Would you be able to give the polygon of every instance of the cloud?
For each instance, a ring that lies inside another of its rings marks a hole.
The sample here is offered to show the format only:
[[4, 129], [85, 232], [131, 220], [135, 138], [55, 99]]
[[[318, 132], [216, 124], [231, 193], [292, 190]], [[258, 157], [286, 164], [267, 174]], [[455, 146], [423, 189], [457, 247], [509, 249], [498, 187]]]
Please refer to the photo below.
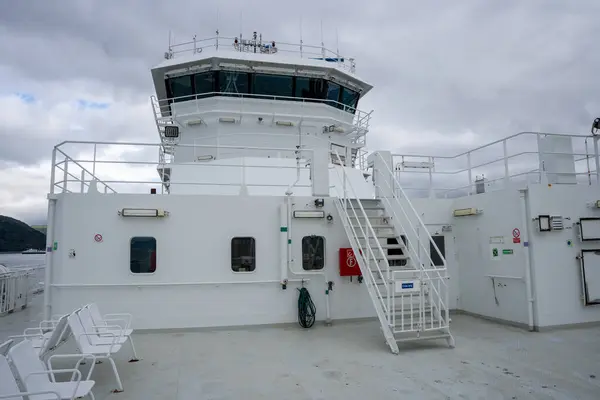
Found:
[[[62, 0], [60, 8], [50, 2], [23, 0], [6, 3], [0, 15], [0, 88], [0, 177], [11, 182], [10, 194], [5, 185], [0, 190], [1, 213], [23, 215], [25, 203], [42, 216], [48, 184], [49, 162], [54, 144], [67, 140], [143, 141], [158, 141], [148, 99], [153, 92], [149, 69], [160, 61], [168, 46], [169, 29], [174, 40], [213, 36], [217, 28], [223, 36], [237, 36], [241, 30], [247, 38], [254, 29], [276, 42], [298, 42], [301, 30], [304, 43], [321, 43], [321, 24], [326, 47], [339, 49], [344, 56], [356, 58], [358, 75], [375, 87], [359, 104], [359, 109], [374, 110], [368, 142], [369, 149], [392, 149], [395, 153], [454, 154], [520, 131], [588, 133], [590, 123], [600, 110], [600, 82], [596, 79], [600, 56], [596, 42], [600, 29], [595, 17], [600, 9], [596, 0], [563, 2], [542, 0], [489, 2], [474, 0], [451, 2], [428, 0], [416, 2], [370, 1], [367, 7], [338, 0], [326, 2], [306, 0], [301, 8], [289, 14], [289, 4], [274, 0], [257, 0], [253, 2], [208, 0], [204, 2], [135, 0], [124, 2]], [[502, 154], [502, 146], [497, 146], [488, 154], [495, 159]]]

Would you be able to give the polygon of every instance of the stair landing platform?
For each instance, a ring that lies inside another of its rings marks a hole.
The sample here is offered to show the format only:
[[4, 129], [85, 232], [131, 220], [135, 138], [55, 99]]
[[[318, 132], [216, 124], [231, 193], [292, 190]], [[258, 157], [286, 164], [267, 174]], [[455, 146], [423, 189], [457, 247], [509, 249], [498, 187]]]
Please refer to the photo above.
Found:
[[[392, 355], [384, 340], [377, 320], [335, 322], [329, 327], [319, 322], [311, 329], [305, 330], [296, 325], [281, 327], [262, 327], [178, 333], [171, 332], [134, 334], [136, 347], [142, 359], [136, 363], [128, 363], [126, 350], [116, 355], [116, 361], [125, 389], [122, 393], [112, 394], [114, 379], [108, 363], [97, 365], [92, 379], [96, 381], [94, 392], [96, 399], [284, 399], [520, 399], [595, 399], [600, 391], [600, 327], [590, 327], [534, 333], [461, 314], [453, 316], [451, 326], [457, 348], [448, 349], [444, 340], [400, 344], [400, 355]], [[36, 296], [28, 309], [0, 318], [0, 340], [36, 323], [42, 316], [41, 296]]]

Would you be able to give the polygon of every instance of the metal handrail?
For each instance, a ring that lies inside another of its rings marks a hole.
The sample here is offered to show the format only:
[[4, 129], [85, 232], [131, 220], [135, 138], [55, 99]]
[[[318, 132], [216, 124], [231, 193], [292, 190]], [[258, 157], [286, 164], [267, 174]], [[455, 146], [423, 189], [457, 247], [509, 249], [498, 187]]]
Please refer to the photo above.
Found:
[[[398, 188], [417, 221], [419, 226], [424, 232], [428, 240], [433, 246], [443, 264], [443, 268], [435, 268], [434, 271], [436, 271], [439, 278], [447, 279], [447, 277], [441, 275], [441, 271], [447, 272], [447, 264], [445, 258], [429, 232], [426, 226], [422, 220], [391, 170], [380, 153], [377, 153], [385, 167], [383, 172], [388, 174], [393, 184]], [[390, 190], [394, 199], [395, 199], [406, 219], [415, 237], [419, 238], [419, 235], [416, 231], [411, 221], [395, 191], [391, 183], [384, 179]], [[427, 279], [432, 279], [427, 272], [429, 269], [423, 266], [420, 258], [416, 252], [414, 246], [410, 245], [409, 250], [413, 252], [419, 264], [419, 271], [426, 274]], [[419, 245], [424, 251], [430, 265], [434, 264], [428, 250], [419, 239]], [[395, 213], [395, 210], [388, 198], [383, 197], [390, 204], [390, 208], [403, 228], [405, 227]], [[441, 295], [434, 286], [432, 287], [441, 302]], [[443, 285], [447, 287], [446, 281], [443, 281]], [[410, 244], [410, 238], [407, 236], [407, 240]], [[446, 299], [445, 304], [447, 304], [449, 299]], [[447, 290], [445, 295], [448, 295]]]
[[[276, 54], [281, 52], [286, 53], [299, 54], [301, 59], [305, 56], [317, 56], [320, 58], [334, 58], [337, 60], [335, 64], [348, 71], [354, 74], [356, 66], [354, 58], [341, 56], [338, 51], [334, 51], [330, 50], [323, 45], [319, 46], [315, 45], [309, 45], [302, 43], [292, 43], [267, 40], [247, 39], [240, 37], [236, 46], [235, 43], [236, 37], [217, 36], [199, 39], [194, 36], [193, 40], [174, 44], [169, 44], [168, 52], [164, 56], [168, 59], [175, 58], [176, 55], [188, 53], [195, 54], [201, 53], [206, 49], [213, 48], [217, 51], [228, 44], [231, 46], [228, 50], [240, 52], [251, 52], [259, 54]], [[275, 48], [265, 49], [265, 51], [261, 51], [262, 45], [276, 43]], [[319, 52], [310, 51], [306, 51], [305, 48], [317, 50]], [[221, 41], [229, 41], [224, 43]]]
[[[567, 133], [526, 132], [517, 133], [506, 137], [451, 156], [435, 156], [419, 154], [392, 154], [392, 157], [401, 159], [394, 168], [397, 174], [429, 174], [429, 184], [427, 188], [410, 188], [417, 190], [429, 190], [430, 196], [436, 191], [443, 191], [447, 192], [471, 188], [475, 183], [471, 177], [474, 170], [500, 162], [504, 162], [504, 174], [500, 177], [485, 182], [495, 182], [503, 179], [507, 184], [513, 178], [537, 172], [540, 176], [540, 181], [545, 170], [541, 159], [538, 159], [539, 167], [528, 171], [509, 174], [509, 161], [518, 157], [536, 154], [539, 158], [540, 151], [522, 151], [509, 155], [507, 145], [511, 139], [519, 137], [534, 136], [539, 140], [542, 136], [561, 137], [585, 139], [586, 143], [586, 153], [576, 152], [561, 152], [543, 151], [542, 154], [574, 156], [575, 165], [582, 161], [587, 161], [588, 167], [586, 172], [548, 172], [554, 175], [586, 175], [591, 176], [591, 168], [589, 168], [589, 159], [593, 155], [598, 163], [598, 155], [593, 152], [591, 156], [587, 151], [587, 140], [593, 136]], [[453, 176], [465, 173], [468, 172], [468, 185], [443, 190], [433, 187], [433, 175]], [[504, 156], [488, 161], [481, 162], [475, 165], [471, 165], [471, 156], [476, 152], [501, 143], [503, 144]], [[449, 169], [442, 171], [438, 171], [433, 164], [434, 161], [445, 160], [456, 160], [466, 155], [467, 164], [466, 168]], [[424, 170], [418, 170], [411, 167], [401, 167], [402, 163], [414, 160], [414, 159], [425, 158], [432, 163], [430, 167], [424, 167]]]
[[291, 96], [270, 95], [214, 91], [210, 92], [181, 96], [159, 99], [155, 95], [151, 95], [151, 99], [156, 119], [172, 118], [172, 113], [171, 104], [187, 101], [206, 99], [220, 96], [229, 98], [252, 99], [266, 100], [289, 101], [306, 104], [326, 104], [331, 106], [336, 109], [346, 113], [353, 113], [353, 125], [362, 129], [368, 129], [371, 116], [374, 110], [368, 112], [346, 105], [335, 100], [311, 98], [303, 98]]
[[[367, 233], [376, 239], [377, 237], [359, 198], [357, 196], [353, 186], [349, 179], [347, 179], [347, 173], [343, 167], [343, 162], [339, 169], [341, 169], [344, 175], [343, 178], [339, 176], [338, 168], [333, 168], [335, 169], [339, 179], [343, 182], [343, 194], [344, 204], [347, 204], [346, 183], [347, 183], [351, 191], [352, 196], [356, 199], [361, 212], [364, 218], [367, 231], [365, 232], [354, 207], [350, 201], [350, 206], [356, 219], [362, 234], [365, 239], [366, 246], [376, 266], [377, 271], [384, 282], [388, 299], [389, 300], [390, 293], [389, 282], [387, 282], [376, 258], [369, 240], [371, 236], [367, 236], [366, 233]], [[389, 264], [378, 240], [376, 240], [377, 244], [377, 248], [383, 260], [387, 271], [389, 271]], [[358, 237], [357, 236], [346, 209], [345, 213], [348, 218], [347, 222], [352, 229], [354, 237]], [[389, 308], [383, 303], [383, 307], [387, 314], [388, 322], [390, 317]], [[333, 151], [333, 152], [341, 164], [341, 159], [337, 151]], [[381, 299], [384, 298], [377, 287], [377, 285], [374, 285]], [[371, 269], [369, 268], [369, 276], [374, 279]], [[354, 256], [365, 258], [364, 254]], [[362, 247], [357, 240], [359, 246], [362, 251]]]

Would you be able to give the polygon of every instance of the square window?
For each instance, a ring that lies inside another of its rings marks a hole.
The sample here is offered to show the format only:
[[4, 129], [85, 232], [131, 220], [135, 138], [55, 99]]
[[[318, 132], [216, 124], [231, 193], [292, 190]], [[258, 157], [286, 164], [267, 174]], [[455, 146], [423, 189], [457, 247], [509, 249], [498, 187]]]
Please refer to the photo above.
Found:
[[255, 239], [252, 237], [234, 237], [231, 241], [231, 267], [234, 272], [250, 272], [254, 271], [256, 267], [255, 244]]
[[303, 237], [302, 242], [302, 265], [304, 270], [320, 270], [324, 268], [325, 241], [324, 237], [312, 235]]
[[153, 237], [132, 237], [130, 243], [130, 271], [133, 273], [140, 273], [145, 274], [154, 273], [156, 270], [156, 239]]

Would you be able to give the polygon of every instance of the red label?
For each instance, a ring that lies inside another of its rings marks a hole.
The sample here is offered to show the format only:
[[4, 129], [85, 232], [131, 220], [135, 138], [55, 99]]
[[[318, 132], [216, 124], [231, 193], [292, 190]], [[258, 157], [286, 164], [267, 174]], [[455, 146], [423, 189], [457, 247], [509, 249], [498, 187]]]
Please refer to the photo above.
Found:
[[520, 243], [520, 238], [518, 237], [514, 237], [513, 239], [513, 243]]

